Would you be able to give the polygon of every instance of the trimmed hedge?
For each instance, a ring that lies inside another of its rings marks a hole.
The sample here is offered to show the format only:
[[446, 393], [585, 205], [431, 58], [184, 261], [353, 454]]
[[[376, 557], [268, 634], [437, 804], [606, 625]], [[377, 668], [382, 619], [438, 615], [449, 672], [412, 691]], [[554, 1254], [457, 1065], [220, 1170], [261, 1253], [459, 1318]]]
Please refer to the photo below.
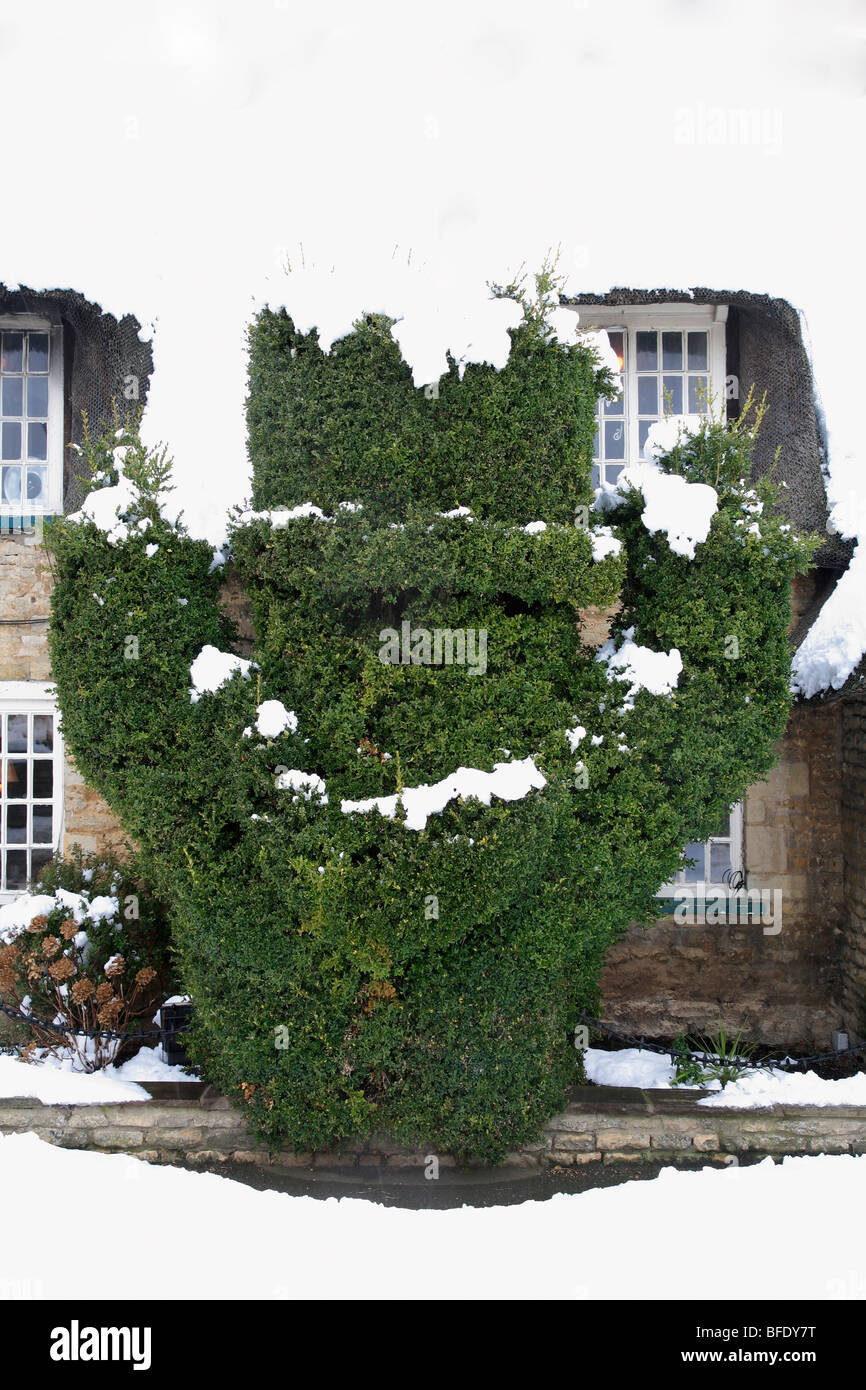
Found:
[[[256, 508], [289, 508], [311, 501], [331, 519], [234, 518], [232, 553], [254, 609], [257, 666], [191, 704], [188, 667], [203, 644], [227, 645], [209, 549], [161, 521], [115, 546], [91, 526], [59, 522], [49, 531], [58, 571], [51, 642], [65, 733], [78, 764], [148, 850], [162, 889], [172, 897], [183, 986], [197, 1002], [191, 1047], [209, 1078], [246, 1104], [259, 1131], [302, 1150], [380, 1134], [491, 1160], [534, 1136], [576, 1074], [571, 1035], [579, 1009], [596, 1007], [603, 954], [631, 920], [652, 920], [654, 891], [675, 872], [683, 844], [707, 838], [746, 786], [768, 770], [789, 710], [789, 582], [813, 548], [779, 522], [769, 484], [747, 492], [751, 432], [712, 424], [664, 465], [718, 487], [719, 511], [693, 562], [643, 527], [637, 494], [615, 515], [623, 555], [596, 562], [574, 509], [589, 503], [594, 400], [611, 385], [586, 346], [562, 347], [525, 324], [505, 369], [451, 367], [433, 401], [415, 387], [382, 319], [368, 318], [326, 355], [281, 312], [264, 311], [251, 331], [249, 426]], [[451, 801], [418, 832], [375, 811], [342, 813], [340, 801], [392, 795], [455, 772], [533, 756], [547, 783], [516, 802]], [[638, 693], [632, 713], [620, 710], [626, 690], [580, 641], [579, 609], [621, 596], [615, 629], [657, 650], [679, 646], [685, 669], [672, 696]], [[487, 666], [382, 663], [383, 632], [418, 628], [487, 631]], [[256, 705], [277, 698], [297, 714], [298, 728], [267, 740], [255, 731]], [[282, 768], [323, 777], [329, 800], [278, 785]], [[763, 506], [760, 541], [742, 525], [757, 497]], [[588, 733], [573, 753], [563, 732], [580, 722]], [[124, 659], [126, 634], [139, 634], [139, 660]], [[725, 656], [729, 635], [739, 636], [739, 658]], [[468, 505], [474, 519], [436, 514]], [[548, 524], [539, 535], [521, 529], [536, 518]]]

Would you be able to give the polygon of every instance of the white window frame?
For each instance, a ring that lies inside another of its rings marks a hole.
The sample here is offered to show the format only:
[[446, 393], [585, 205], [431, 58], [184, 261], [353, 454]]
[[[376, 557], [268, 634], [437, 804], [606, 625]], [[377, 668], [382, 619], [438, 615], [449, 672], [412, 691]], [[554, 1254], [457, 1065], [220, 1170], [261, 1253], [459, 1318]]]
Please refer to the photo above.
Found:
[[[669, 899], [681, 894], [686, 890], [696, 900], [735, 896], [741, 890], [732, 888], [729, 884], [706, 880], [685, 882], [684, 869], [678, 871], [673, 880], [659, 888], [655, 897]], [[730, 836], [711, 837], [704, 843], [705, 865], [709, 869], [710, 859], [710, 846], [715, 842], [730, 843], [730, 868], [732, 874], [744, 871], [743, 834], [743, 802], [738, 802], [730, 808]]]
[[[715, 416], [724, 415], [725, 407], [727, 305], [702, 305], [678, 301], [661, 304], [625, 306], [597, 305], [563, 306], [577, 309], [581, 330], [606, 329], [622, 331], [625, 335], [625, 360], [622, 374], [626, 425], [626, 447], [624, 460], [608, 460], [607, 464], [626, 465], [640, 462], [636, 344], [636, 334], [640, 331], [707, 331], [709, 392], [713, 398], [712, 407]], [[688, 413], [688, 402], [684, 394], [684, 413]], [[682, 374], [685, 378], [690, 374], [685, 366]], [[602, 425], [605, 417], [602, 409]]]
[[[62, 844], [64, 813], [64, 747], [54, 685], [27, 681], [1, 681], [0, 686], [0, 714], [54, 714], [53, 762], [54, 770], [51, 804], [52, 808], [52, 842], [32, 847], [45, 850], [50, 849], [55, 855]], [[5, 818], [0, 827], [0, 905], [20, 897], [25, 890], [3, 888], [5, 868], [6, 833]], [[28, 797], [18, 800], [16, 804], [28, 806], [28, 819], [33, 800], [32, 783], [28, 789]], [[0, 795], [0, 813], [5, 812], [6, 798]], [[4, 747], [1, 757], [5, 760], [8, 750]], [[9, 845], [13, 850], [22, 846]], [[48, 803], [38, 799], [41, 805]]]
[[49, 334], [47, 459], [47, 495], [44, 501], [35, 503], [23, 498], [17, 503], [4, 503], [0, 493], [0, 517], [21, 517], [57, 515], [63, 511], [64, 439], [64, 386], [62, 325], [39, 315], [23, 314], [0, 315], [0, 332], [40, 332]]

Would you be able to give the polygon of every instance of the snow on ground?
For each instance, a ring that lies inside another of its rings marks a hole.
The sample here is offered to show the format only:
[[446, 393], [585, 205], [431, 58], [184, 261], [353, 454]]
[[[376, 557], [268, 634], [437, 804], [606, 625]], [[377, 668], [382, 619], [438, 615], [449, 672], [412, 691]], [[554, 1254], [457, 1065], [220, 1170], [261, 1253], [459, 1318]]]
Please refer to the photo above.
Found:
[[866, 1157], [820, 1156], [688, 1172], [666, 1167], [657, 1178], [505, 1207], [410, 1211], [358, 1199], [326, 1200], [260, 1191], [218, 1176], [150, 1165], [130, 1157], [60, 1149], [29, 1134], [0, 1137], [0, 1183], [15, 1199], [4, 1204], [4, 1237], [0, 1250], [0, 1288], [31, 1287], [44, 1299], [69, 1298], [69, 1274], [61, 1261], [44, 1258], [56, 1246], [57, 1212], [44, 1193], [73, 1191], [81, 1211], [110, 1211], [145, 1234], [121, 1272], [109, 1261], [95, 1261], [88, 1273], [88, 1298], [116, 1298], [223, 1299], [644, 1299], [655, 1290], [670, 1299], [694, 1297], [760, 1299], [857, 1297], [866, 1285]]
[[144, 1047], [133, 1057], [119, 1066], [110, 1066], [97, 1072], [85, 1073], [76, 1069], [78, 1064], [74, 1058], [45, 1055], [37, 1062], [29, 1063], [7, 1054], [0, 1054], [0, 1100], [13, 1097], [34, 1098], [47, 1105], [84, 1105], [149, 1100], [149, 1096], [139, 1083], [162, 1082], [191, 1082], [200, 1080], [179, 1066], [169, 1065], [164, 1060], [162, 1047], [157, 1046], [150, 1048]]
[[3, 1098], [16, 1097], [32, 1097], [47, 1105], [100, 1104], [116, 1102], [149, 1100], [148, 1094], [128, 1076], [120, 1080], [114, 1067], [89, 1074], [74, 1070], [72, 1059], [59, 1060], [48, 1056], [37, 1063], [27, 1063], [7, 1055], [0, 1055], [0, 1094]]
[[[698, 1104], [714, 1107], [753, 1108], [784, 1104], [825, 1106], [842, 1105], [866, 1105], [866, 1072], [847, 1078], [826, 1081], [813, 1072], [791, 1073], [775, 1068], [759, 1068], [750, 1071], [720, 1090], [718, 1082], [708, 1083], [707, 1088], [714, 1093], [699, 1100]], [[675, 1076], [675, 1069], [669, 1056], [634, 1048], [611, 1051], [591, 1047], [584, 1052], [587, 1078], [598, 1085], [664, 1089], [671, 1087]]]

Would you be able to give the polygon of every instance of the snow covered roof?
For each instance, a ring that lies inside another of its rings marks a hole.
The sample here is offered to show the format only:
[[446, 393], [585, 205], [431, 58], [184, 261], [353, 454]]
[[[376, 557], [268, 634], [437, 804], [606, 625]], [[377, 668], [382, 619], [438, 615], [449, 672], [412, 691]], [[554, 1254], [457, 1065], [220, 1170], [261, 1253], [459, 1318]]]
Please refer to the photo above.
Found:
[[789, 521], [798, 528], [828, 536], [815, 558], [816, 565], [839, 571], [848, 567], [853, 543], [827, 532], [828, 507], [824, 477], [827, 451], [820, 411], [816, 409], [815, 390], [798, 311], [786, 300], [742, 290], [719, 290], [697, 287], [686, 290], [616, 288], [605, 294], [581, 293], [566, 297], [563, 301], [580, 307], [583, 327], [591, 326], [590, 305], [631, 306], [673, 303], [728, 305], [727, 334], [727, 373], [738, 378], [740, 399], [727, 401], [729, 418], [734, 415], [753, 384], [758, 398], [767, 391], [767, 409], [754, 453], [754, 477], [762, 477], [774, 466], [777, 448], [782, 447], [772, 480], [786, 483], [781, 505]]

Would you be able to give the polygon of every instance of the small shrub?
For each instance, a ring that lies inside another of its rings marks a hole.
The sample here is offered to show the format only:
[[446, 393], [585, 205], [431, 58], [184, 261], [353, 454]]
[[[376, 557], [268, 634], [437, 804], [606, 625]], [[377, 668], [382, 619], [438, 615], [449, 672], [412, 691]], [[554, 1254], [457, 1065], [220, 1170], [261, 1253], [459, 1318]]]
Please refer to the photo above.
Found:
[[[37, 1046], [57, 1055], [73, 1055], [84, 1071], [95, 1071], [118, 1060], [127, 1045], [122, 1037], [85, 1038], [87, 1030], [108, 1030], [117, 1034], [139, 1031], [150, 1019], [171, 981], [167, 917], [132, 864], [124, 863], [110, 854], [86, 855], [77, 847], [67, 859], [58, 858], [44, 870], [40, 884], [24, 899], [10, 905], [5, 914], [10, 923], [0, 933], [0, 999], [31, 1018], [21, 1025], [23, 1055], [31, 1056]], [[55, 1028], [43, 1027], [36, 1019], [55, 1024]]]

